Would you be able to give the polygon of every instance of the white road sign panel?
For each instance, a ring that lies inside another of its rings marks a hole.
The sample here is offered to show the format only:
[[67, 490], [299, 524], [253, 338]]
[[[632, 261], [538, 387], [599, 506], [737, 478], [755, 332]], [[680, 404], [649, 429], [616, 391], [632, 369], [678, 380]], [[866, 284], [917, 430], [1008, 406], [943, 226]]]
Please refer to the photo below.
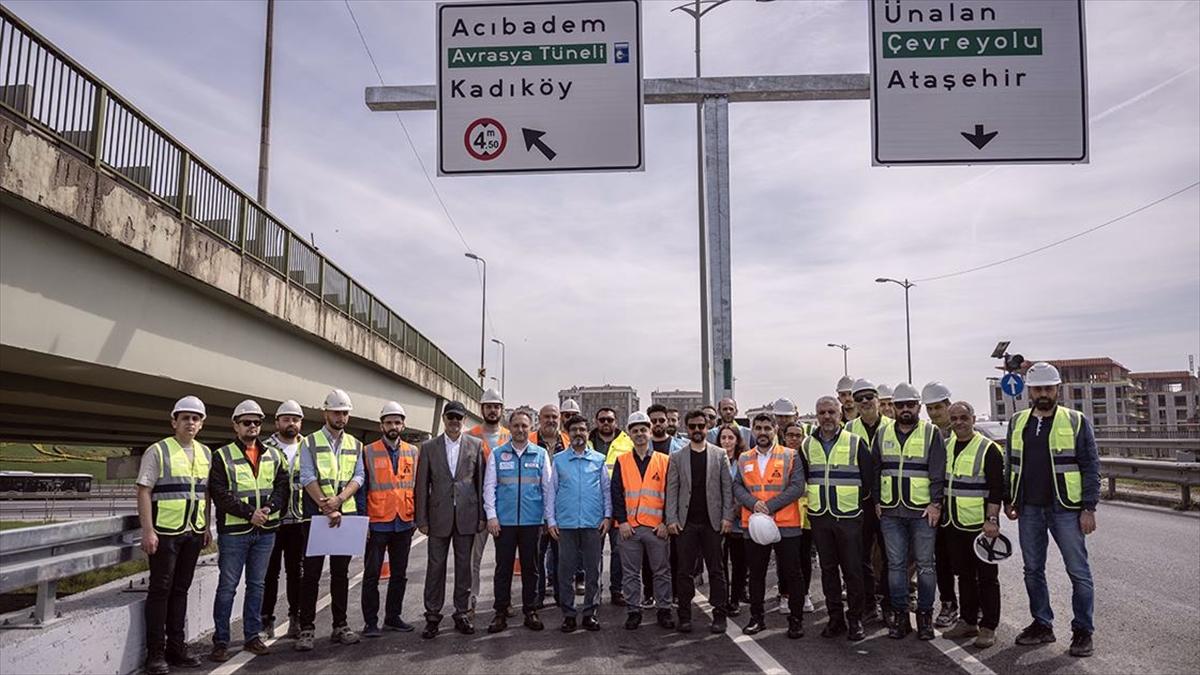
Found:
[[640, 0], [545, 0], [532, 2], [443, 3], [438, 5], [438, 78], [439, 175], [605, 171], [636, 171], [644, 169], [641, 33]]
[[873, 165], [989, 163], [1079, 163], [1089, 161], [1083, 0], [870, 0]]

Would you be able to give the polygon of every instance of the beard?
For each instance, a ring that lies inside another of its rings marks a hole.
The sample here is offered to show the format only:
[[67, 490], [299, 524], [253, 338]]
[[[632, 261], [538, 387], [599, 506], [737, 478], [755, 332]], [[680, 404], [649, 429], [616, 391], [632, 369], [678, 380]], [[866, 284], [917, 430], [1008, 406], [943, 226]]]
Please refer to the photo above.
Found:
[[898, 417], [898, 421], [907, 425], [915, 424], [917, 420], [917, 415], [908, 410], [900, 412]]
[[1048, 411], [1055, 407], [1056, 401], [1048, 397], [1042, 397], [1035, 399], [1034, 403], [1036, 408], [1041, 411]]
[[758, 435], [756, 438], [756, 444], [760, 447], [769, 447], [772, 443], [772, 438], [767, 435]]
[[385, 432], [385, 437], [390, 441], [395, 442], [400, 436], [401, 431], [393, 429]]
[[705, 437], [704, 432], [700, 431], [693, 431], [690, 435], [690, 440], [695, 443], [700, 443], [704, 441]]

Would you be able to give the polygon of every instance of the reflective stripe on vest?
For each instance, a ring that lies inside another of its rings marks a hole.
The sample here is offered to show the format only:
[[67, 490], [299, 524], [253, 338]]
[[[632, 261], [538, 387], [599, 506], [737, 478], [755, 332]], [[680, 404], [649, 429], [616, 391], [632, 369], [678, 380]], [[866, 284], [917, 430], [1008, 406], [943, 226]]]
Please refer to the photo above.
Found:
[[[1054, 468], [1054, 485], [1057, 499], [1064, 508], [1076, 510], [1082, 508], [1082, 475], [1077, 461], [1075, 440], [1082, 423], [1082, 413], [1057, 405], [1052, 425], [1048, 444], [1051, 462]], [[1030, 408], [1019, 412], [1012, 421], [1009, 466], [1010, 493], [1014, 501], [1019, 501], [1024, 440], [1023, 433], [1031, 414]]]
[[803, 447], [808, 463], [808, 472], [806, 477], [808, 505], [809, 515], [831, 515], [838, 518], [852, 518], [861, 514], [860, 498], [862, 477], [857, 463], [859, 436], [841, 429], [831, 452], [827, 456], [821, 441], [815, 436], [806, 437]]
[[[264, 444], [276, 449], [288, 464], [287, 468], [289, 479], [289, 498], [284, 520], [302, 522], [308, 520], [303, 513], [303, 488], [300, 482], [300, 452], [299, 443], [290, 461], [286, 460], [287, 455], [277, 436], [273, 435], [265, 440]], [[297, 439], [302, 443], [303, 439]]]
[[207, 526], [204, 502], [211, 462], [211, 449], [198, 441], [192, 440], [193, 457], [190, 461], [182, 447], [174, 437], [169, 437], [155, 444], [151, 450], [158, 455], [159, 475], [151, 492], [151, 505], [153, 526], [156, 533], [169, 535], [180, 534], [186, 531], [203, 532]]
[[[322, 427], [308, 438], [314, 445], [314, 456], [318, 485], [322, 493], [328, 497], [336, 496], [353, 479], [355, 470], [362, 447], [360, 442], [348, 433], [342, 432], [339, 449], [335, 452], [331, 442]], [[352, 515], [356, 513], [356, 498], [352, 496], [341, 505], [341, 513]]]
[[984, 469], [987, 453], [999, 450], [997, 445], [976, 431], [965, 448], [951, 462], [956, 436], [952, 434], [947, 450], [946, 478], [947, 520], [942, 526], [952, 526], [963, 531], [976, 532], [981, 530], [985, 517], [985, 501], [988, 491]]
[[[857, 417], [848, 423], [845, 428], [849, 432], [859, 436], [865, 440], [869, 446], [873, 443], [874, 437], [868, 434], [866, 426], [861, 417]], [[877, 437], [885, 428], [894, 424], [895, 421], [881, 415], [878, 422], [875, 432]]]
[[902, 505], [912, 509], [922, 509], [930, 504], [929, 449], [938, 431], [932, 423], [920, 420], [903, 444], [899, 443], [896, 424], [880, 429], [879, 436], [881, 463], [880, 495], [879, 504], [884, 510]]
[[[241, 448], [234, 443], [230, 443], [217, 450], [224, 463], [230, 490], [238, 500], [258, 510], [269, 500], [277, 471], [284, 461], [283, 455], [275, 448], [259, 443], [260, 451], [258, 474], [255, 475], [248, 459]], [[242, 534], [250, 532], [253, 528], [249, 520], [226, 512], [219, 528], [226, 534]], [[280, 517], [279, 512], [271, 512], [261, 530], [273, 530], [278, 526]]]
[[[756, 500], [766, 502], [784, 492], [796, 458], [795, 451], [777, 444], [772, 450], [767, 460], [765, 477], [760, 473], [758, 467], [758, 448], [746, 452], [739, 458], [743, 484]], [[778, 527], [802, 528], [802, 520], [798, 501], [791, 503], [775, 512], [773, 516]], [[741, 520], [743, 528], [747, 528], [751, 511], [743, 506]]]
[[541, 487], [543, 472], [548, 468], [549, 456], [544, 448], [529, 442], [519, 454], [510, 443], [497, 447], [492, 454], [496, 482], [494, 507], [497, 518], [501, 526], [528, 526], [545, 524], [545, 497]]
[[388, 448], [384, 440], [380, 439], [364, 447], [364, 465], [367, 481], [367, 515], [372, 523], [390, 523], [397, 518], [410, 523], [414, 517], [415, 466], [417, 461], [417, 449], [404, 441], [399, 441], [396, 467], [394, 471]]
[[619, 455], [616, 461], [616, 468], [620, 469], [627, 513], [627, 521], [632, 527], [643, 526], [655, 527], [663, 522], [665, 509], [666, 483], [669, 455], [649, 450], [649, 461], [644, 476], [639, 472], [636, 460], [636, 450]]

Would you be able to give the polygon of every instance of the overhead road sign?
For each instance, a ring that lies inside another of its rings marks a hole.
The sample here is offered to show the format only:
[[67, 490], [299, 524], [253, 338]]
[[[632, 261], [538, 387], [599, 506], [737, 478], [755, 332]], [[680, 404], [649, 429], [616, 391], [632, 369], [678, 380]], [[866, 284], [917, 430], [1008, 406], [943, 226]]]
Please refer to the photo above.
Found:
[[439, 175], [612, 171], [644, 170], [642, 65], [640, 0], [545, 0], [532, 2], [440, 3], [437, 14], [439, 77], [437, 87]]
[[1083, 1], [1077, 0], [870, 0], [873, 165], [1021, 163], [1084, 163], [1088, 161], [1087, 101]]
[[1002, 391], [1011, 397], [1015, 398], [1020, 395], [1024, 388], [1024, 381], [1021, 375], [1014, 373], [1008, 373], [1001, 378], [1000, 385]]

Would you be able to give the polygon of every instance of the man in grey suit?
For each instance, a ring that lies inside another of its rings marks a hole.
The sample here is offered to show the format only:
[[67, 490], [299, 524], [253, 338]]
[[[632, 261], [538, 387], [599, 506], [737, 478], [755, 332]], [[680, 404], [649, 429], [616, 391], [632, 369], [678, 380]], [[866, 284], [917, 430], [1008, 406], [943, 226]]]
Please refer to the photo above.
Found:
[[685, 419], [690, 444], [671, 454], [668, 464], [665, 520], [670, 534], [675, 536], [677, 556], [675, 575], [678, 600], [678, 632], [691, 632], [691, 603], [695, 593], [694, 571], [701, 556], [708, 570], [712, 591], [713, 621], [710, 629], [712, 633], [725, 633], [726, 627], [727, 585], [722, 562], [722, 535], [731, 532], [735, 508], [732, 493], [732, 482], [727, 454], [720, 447], [706, 441], [705, 430], [708, 422], [702, 410], [687, 412]]
[[421, 636], [429, 640], [438, 634], [444, 604], [447, 560], [450, 547], [454, 549], [454, 623], [456, 631], [469, 635], [475, 632], [468, 615], [471, 584], [471, 552], [475, 535], [483, 529], [485, 522], [482, 495], [484, 471], [481, 439], [463, 433], [464, 405], [456, 400], [445, 404], [443, 412], [444, 433], [421, 445], [415, 480], [415, 523], [420, 532], [428, 536], [428, 561], [424, 592], [426, 627]]

